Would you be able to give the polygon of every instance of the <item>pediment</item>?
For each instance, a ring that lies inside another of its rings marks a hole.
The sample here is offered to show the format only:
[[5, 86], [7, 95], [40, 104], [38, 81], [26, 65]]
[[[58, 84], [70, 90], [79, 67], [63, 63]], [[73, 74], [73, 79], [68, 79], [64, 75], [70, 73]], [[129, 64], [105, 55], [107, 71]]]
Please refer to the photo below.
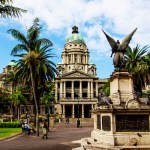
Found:
[[93, 78], [93, 76], [82, 72], [80, 71], [72, 71], [72, 72], [65, 74], [64, 74], [60, 77], [69, 78]]

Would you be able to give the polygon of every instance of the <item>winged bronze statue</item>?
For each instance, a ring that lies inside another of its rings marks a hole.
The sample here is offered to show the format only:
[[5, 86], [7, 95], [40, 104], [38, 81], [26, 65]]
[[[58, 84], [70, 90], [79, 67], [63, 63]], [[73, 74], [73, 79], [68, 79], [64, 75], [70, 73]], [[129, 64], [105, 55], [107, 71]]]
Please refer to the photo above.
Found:
[[114, 53], [113, 64], [114, 62], [114, 67], [117, 68], [122, 68], [124, 65], [124, 54], [126, 51], [126, 49], [128, 46], [134, 33], [136, 32], [137, 28], [135, 28], [129, 35], [125, 37], [121, 43], [120, 44], [119, 40], [116, 41], [102, 30], [104, 33], [112, 49], [112, 51], [111, 58]]

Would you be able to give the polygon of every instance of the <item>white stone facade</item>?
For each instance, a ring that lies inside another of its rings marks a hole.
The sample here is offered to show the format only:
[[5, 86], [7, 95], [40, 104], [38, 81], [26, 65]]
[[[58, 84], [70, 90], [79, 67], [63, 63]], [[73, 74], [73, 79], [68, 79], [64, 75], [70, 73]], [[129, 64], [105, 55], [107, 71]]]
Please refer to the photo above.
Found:
[[96, 68], [95, 64], [89, 64], [89, 51], [84, 41], [80, 35], [78, 35], [78, 31], [76, 32], [72, 33], [71, 37], [67, 39], [67, 41], [64, 47], [64, 49], [62, 53], [62, 63], [57, 64], [57, 69], [60, 74], [60, 75], [55, 78], [55, 99], [57, 103], [57, 113], [63, 117], [64, 118], [68, 117], [73, 118], [90, 118], [92, 117], [91, 110], [96, 107], [97, 103], [98, 89], [99, 85], [98, 87], [99, 80], [96, 73]]

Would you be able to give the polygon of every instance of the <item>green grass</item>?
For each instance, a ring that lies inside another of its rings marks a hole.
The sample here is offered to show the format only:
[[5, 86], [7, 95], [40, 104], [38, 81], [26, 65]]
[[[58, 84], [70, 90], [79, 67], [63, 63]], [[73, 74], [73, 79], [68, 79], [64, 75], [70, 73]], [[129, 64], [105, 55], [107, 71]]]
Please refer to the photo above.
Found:
[[22, 132], [22, 129], [20, 128], [0, 128], [0, 139], [3, 138], [5, 138], [16, 134]]

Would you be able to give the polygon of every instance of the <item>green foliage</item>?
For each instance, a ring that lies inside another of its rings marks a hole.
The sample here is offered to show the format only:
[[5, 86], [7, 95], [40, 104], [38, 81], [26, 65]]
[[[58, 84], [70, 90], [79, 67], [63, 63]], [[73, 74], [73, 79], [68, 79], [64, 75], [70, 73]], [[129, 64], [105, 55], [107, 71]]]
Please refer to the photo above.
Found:
[[49, 104], [47, 103], [54, 101], [53, 97], [54, 98], [53, 96], [55, 91], [55, 86], [54, 82], [48, 82], [46, 83], [44, 84], [46, 85], [41, 85], [39, 90], [40, 90], [42, 94], [41, 97], [41, 103], [45, 104]]
[[25, 97], [22, 92], [22, 90], [18, 88], [18, 89], [11, 94], [10, 97], [11, 98], [14, 105], [14, 106], [18, 106], [20, 104], [26, 104], [27, 102], [26, 98]]
[[104, 92], [106, 96], [109, 96], [110, 94], [110, 82], [106, 82], [103, 87], [104, 88], [101, 88], [99, 92]]
[[0, 16], [3, 18], [10, 17], [19, 18], [21, 15], [21, 13], [25, 13], [27, 11], [20, 8], [12, 6], [13, 0], [0, 0]]
[[142, 97], [147, 97], [150, 101], [150, 90], [143, 92], [142, 93]]
[[138, 92], [142, 93], [142, 87], [143, 87], [145, 83], [145, 79], [147, 75], [148, 71], [147, 72], [145, 68], [146, 64], [146, 60], [148, 59], [145, 59], [146, 54], [149, 48], [149, 46], [145, 46], [141, 48], [138, 44], [136, 47], [132, 49], [129, 46], [127, 49], [125, 55], [125, 65], [126, 67], [133, 76], [134, 90]]
[[0, 113], [7, 113], [8, 109], [9, 105], [10, 107], [11, 101], [9, 97], [8, 91], [4, 90], [5, 89], [0, 89]]
[[20, 128], [21, 127], [21, 123], [19, 122], [0, 122], [0, 128]]
[[55, 55], [51, 53], [52, 49], [51, 50], [52, 42], [48, 39], [44, 38], [40, 38], [40, 35], [42, 27], [39, 23], [39, 19], [35, 18], [33, 22], [33, 25], [27, 30], [27, 34], [26, 36], [19, 31], [15, 29], [12, 29], [8, 30], [8, 34], [9, 32], [19, 43], [12, 49], [11, 54], [11, 55], [19, 57], [19, 59], [16, 64], [15, 71], [23, 83], [26, 84], [30, 83], [30, 86], [32, 83], [32, 92], [34, 99], [36, 110], [36, 119], [37, 135], [39, 135], [38, 116], [38, 106], [40, 98], [40, 94], [38, 90], [38, 88], [41, 84], [45, 84], [45, 82], [50, 81], [52, 81], [55, 77], [56, 72], [57, 74], [55, 63], [51, 60]]

